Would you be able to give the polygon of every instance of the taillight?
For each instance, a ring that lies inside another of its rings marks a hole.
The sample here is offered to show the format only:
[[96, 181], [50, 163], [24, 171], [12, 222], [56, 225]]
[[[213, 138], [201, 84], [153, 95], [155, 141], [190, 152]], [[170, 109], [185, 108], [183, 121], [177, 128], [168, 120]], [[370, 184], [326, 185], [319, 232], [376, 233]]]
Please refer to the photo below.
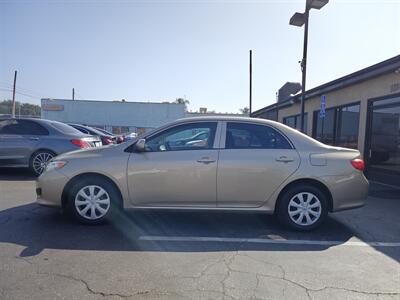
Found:
[[74, 139], [70, 141], [72, 142], [71, 143], [80, 148], [89, 148], [91, 147], [89, 143], [83, 140], [79, 139]]
[[365, 165], [364, 160], [358, 158], [356, 159], [351, 160], [351, 163], [354, 168], [361, 171], [364, 171]]

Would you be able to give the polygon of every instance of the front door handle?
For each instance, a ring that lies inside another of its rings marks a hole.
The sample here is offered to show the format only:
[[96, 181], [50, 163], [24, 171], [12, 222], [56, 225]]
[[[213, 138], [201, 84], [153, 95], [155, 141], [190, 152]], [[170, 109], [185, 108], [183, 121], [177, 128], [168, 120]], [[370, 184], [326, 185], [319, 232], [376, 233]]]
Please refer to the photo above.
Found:
[[37, 141], [40, 139], [36, 137], [30, 137], [28, 139], [33, 141]]
[[278, 162], [282, 162], [286, 163], [294, 161], [294, 160], [295, 159], [284, 156], [281, 156], [278, 158], [276, 158], [277, 163]]
[[204, 157], [202, 158], [197, 160], [198, 163], [208, 164], [216, 162], [216, 160], [213, 160], [208, 157]]

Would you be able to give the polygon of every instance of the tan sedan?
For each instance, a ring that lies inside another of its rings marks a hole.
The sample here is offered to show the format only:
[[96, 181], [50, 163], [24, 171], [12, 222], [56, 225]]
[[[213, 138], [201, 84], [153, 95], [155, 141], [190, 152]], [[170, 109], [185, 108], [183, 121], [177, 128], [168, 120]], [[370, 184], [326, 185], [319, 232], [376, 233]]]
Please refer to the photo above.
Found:
[[183, 119], [157, 129], [132, 142], [95, 149], [75, 151], [58, 156], [48, 164], [45, 172], [37, 179], [37, 202], [43, 205], [61, 207], [84, 223], [99, 223], [114, 216], [118, 208], [151, 209], [187, 209], [263, 211], [270, 214], [276, 213], [280, 221], [298, 230], [310, 230], [321, 224], [328, 213], [363, 206], [368, 193], [368, 182], [363, 174], [364, 163], [357, 150], [327, 146], [283, 124], [267, 120], [248, 118], [203, 117]]

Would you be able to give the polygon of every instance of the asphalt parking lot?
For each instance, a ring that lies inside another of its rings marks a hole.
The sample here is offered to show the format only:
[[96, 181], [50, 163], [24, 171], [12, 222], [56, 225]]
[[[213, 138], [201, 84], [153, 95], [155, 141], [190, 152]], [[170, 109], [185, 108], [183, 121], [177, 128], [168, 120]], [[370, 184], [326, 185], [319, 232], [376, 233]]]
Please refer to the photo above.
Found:
[[169, 212], [129, 212], [116, 223], [99, 226], [85, 226], [77, 224], [54, 209], [41, 207], [35, 204], [34, 179], [21, 170], [2, 169], [0, 176], [0, 299], [223, 299], [400, 299], [400, 190], [372, 183], [367, 206], [361, 209], [332, 214], [324, 225], [316, 231], [307, 233], [292, 232], [281, 227], [272, 216], [251, 213]]

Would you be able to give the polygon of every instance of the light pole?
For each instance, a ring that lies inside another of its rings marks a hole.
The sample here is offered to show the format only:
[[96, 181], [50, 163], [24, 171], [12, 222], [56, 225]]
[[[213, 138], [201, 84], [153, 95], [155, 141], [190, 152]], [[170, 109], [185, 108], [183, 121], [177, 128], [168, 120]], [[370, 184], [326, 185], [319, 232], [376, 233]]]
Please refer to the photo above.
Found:
[[327, 4], [330, 0], [306, 0], [305, 13], [300, 13], [296, 12], [291, 18], [289, 24], [295, 26], [302, 27], [304, 24], [304, 30], [303, 53], [303, 57], [301, 62], [302, 78], [301, 106], [301, 132], [304, 132], [304, 110], [305, 106], [304, 104], [305, 100], [306, 82], [307, 53], [308, 39], [308, 30], [309, 16], [309, 12], [312, 8], [316, 9], [320, 9]]

